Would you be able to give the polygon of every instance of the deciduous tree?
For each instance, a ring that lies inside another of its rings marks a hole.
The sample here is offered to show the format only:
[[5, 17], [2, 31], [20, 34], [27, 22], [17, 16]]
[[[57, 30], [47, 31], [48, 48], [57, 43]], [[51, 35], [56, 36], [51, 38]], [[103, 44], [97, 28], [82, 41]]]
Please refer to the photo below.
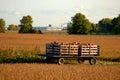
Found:
[[98, 32], [101, 33], [111, 33], [113, 29], [112, 23], [112, 19], [108, 18], [105, 18], [101, 20], [98, 22], [99, 29]]
[[113, 33], [116, 34], [120, 34], [120, 13], [118, 17], [113, 19], [112, 21], [113, 27]]
[[18, 26], [13, 24], [10, 24], [8, 28], [8, 30], [18, 30]]
[[33, 22], [32, 17], [28, 15], [29, 16], [22, 16], [24, 17], [20, 20], [21, 24], [19, 26], [20, 28], [19, 33], [31, 33], [33, 30], [32, 24]]
[[72, 26], [68, 26], [68, 30], [69, 34], [89, 34], [92, 29], [91, 25], [88, 19], [86, 19], [85, 15], [84, 15], [80, 13], [76, 13], [74, 17], [73, 16], [71, 20], [72, 22], [71, 21]]
[[4, 19], [0, 18], [0, 33], [4, 33], [5, 31], [5, 23]]

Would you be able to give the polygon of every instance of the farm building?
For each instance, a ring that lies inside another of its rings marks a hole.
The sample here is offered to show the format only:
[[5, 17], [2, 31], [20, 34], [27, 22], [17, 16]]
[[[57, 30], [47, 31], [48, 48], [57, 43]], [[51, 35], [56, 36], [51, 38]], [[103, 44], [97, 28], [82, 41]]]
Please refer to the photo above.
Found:
[[50, 27], [44, 26], [42, 27], [34, 27], [35, 30], [65, 30], [67, 28], [63, 27]]
[[35, 30], [47, 30], [47, 27], [45, 26], [41, 27], [34, 27]]

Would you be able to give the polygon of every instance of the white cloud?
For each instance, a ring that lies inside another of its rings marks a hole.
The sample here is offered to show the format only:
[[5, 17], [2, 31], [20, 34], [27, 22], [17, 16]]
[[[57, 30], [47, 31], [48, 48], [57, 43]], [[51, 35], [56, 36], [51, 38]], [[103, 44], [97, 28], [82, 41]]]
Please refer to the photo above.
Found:
[[22, 14], [18, 11], [15, 11], [14, 14], [16, 15], [20, 15]]
[[[87, 0], [0, 0], [0, 18], [2, 15], [3, 19], [5, 17], [8, 23], [11, 23], [12, 20], [12, 23], [18, 24], [19, 20], [23, 17], [21, 16], [30, 15], [33, 17], [34, 21], [34, 25], [38, 26], [39, 25], [46, 25], [50, 24], [50, 23], [54, 25], [58, 25], [64, 22], [70, 21], [71, 17], [75, 15], [75, 13], [81, 12], [82, 13], [91, 21], [94, 22], [96, 22], [101, 19], [105, 17], [109, 17], [111, 18], [117, 16], [119, 13], [120, 15], [120, 4], [119, 6], [120, 0]], [[16, 19], [18, 20], [15, 20]]]

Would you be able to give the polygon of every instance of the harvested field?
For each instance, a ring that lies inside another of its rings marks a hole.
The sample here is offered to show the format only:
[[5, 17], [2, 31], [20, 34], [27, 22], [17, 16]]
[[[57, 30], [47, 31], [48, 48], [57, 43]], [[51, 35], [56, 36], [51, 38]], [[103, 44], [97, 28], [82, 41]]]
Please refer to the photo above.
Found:
[[41, 53], [45, 53], [45, 47], [46, 43], [49, 43], [54, 41], [67, 43], [69, 42], [73, 42], [86, 43], [99, 44], [101, 47], [101, 57], [106, 57], [113, 58], [120, 57], [120, 36], [96, 36], [92, 35], [94, 36], [75, 35], [59, 34], [25, 34], [11, 33], [7, 34], [9, 33], [2, 34], [1, 32], [0, 37], [0, 46], [1, 44], [0, 48], [1, 50], [10, 49], [17, 50], [21, 49], [28, 50], [40, 50]]
[[120, 71], [120, 66], [115, 66], [111, 65], [111, 66], [94, 65], [95, 66], [87, 65], [88, 64], [84, 65], [75, 65], [69, 64], [58, 66], [60, 65], [52, 64], [0, 64], [0, 80], [120, 80], [120, 75], [119, 77]]
[[[56, 32], [51, 33], [51, 35], [48, 31], [46, 34], [20, 34], [13, 32], [11, 33], [4, 33], [6, 34], [1, 33], [0, 36], [0, 50], [1, 52], [0, 59], [3, 58], [3, 60], [7, 60], [6, 57], [7, 54], [8, 59], [15, 58], [16, 61], [21, 62], [21, 59], [20, 57], [23, 56], [23, 60], [30, 62], [27, 60], [33, 60], [29, 63], [31, 64], [26, 63], [22, 64], [23, 63], [17, 64], [19, 63], [10, 64], [12, 63], [7, 64], [3, 63], [4, 64], [0, 64], [0, 80], [120, 80], [120, 75], [119, 77], [120, 71], [120, 61], [113, 63], [115, 62], [98, 61], [97, 64], [92, 66], [85, 62], [85, 64], [81, 64], [81, 65], [75, 62], [71, 62], [71, 64], [67, 63], [67, 61], [65, 65], [50, 64], [48, 64], [38, 63], [40, 64], [34, 63], [36, 57], [38, 59], [37, 61], [41, 60], [38, 57], [34, 56], [31, 59], [31, 53], [28, 55], [26, 54], [29, 54], [29, 51], [32, 51], [32, 53], [37, 53], [34, 51], [38, 50], [38, 53], [45, 53], [45, 44], [48, 43], [55, 41], [63, 43], [76, 42], [82, 43], [86, 43], [99, 44], [101, 47], [101, 53], [100, 57], [108, 58], [112, 59], [117, 58], [119, 61], [120, 56], [120, 36], [92, 36], [86, 35], [88, 36], [82, 35], [70, 35], [64, 34], [58, 33], [60, 34], [55, 34]], [[13, 52], [16, 51], [19, 50], [18, 52]], [[2, 55], [4, 54], [5, 52], [5, 55]], [[18, 54], [21, 53], [23, 54]], [[30, 56], [30, 57], [26, 57], [29, 56]]]

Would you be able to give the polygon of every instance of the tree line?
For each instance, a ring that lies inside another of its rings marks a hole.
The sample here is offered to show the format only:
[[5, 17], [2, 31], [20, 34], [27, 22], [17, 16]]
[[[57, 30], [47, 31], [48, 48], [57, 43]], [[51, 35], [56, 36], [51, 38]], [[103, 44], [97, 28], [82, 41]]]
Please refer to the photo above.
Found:
[[67, 32], [70, 34], [120, 34], [120, 15], [117, 15], [119, 16], [112, 19], [108, 18], [104, 18], [97, 23], [98, 24], [92, 23], [88, 20], [84, 14], [80, 13], [76, 13], [74, 16], [74, 17], [71, 18], [71, 23], [70, 21], [67, 25]]
[[[29, 15], [25, 16], [23, 16], [23, 17], [20, 21], [20, 25], [16, 25], [12, 24], [9, 25], [8, 30], [19, 30], [19, 33], [32, 33], [41, 34], [42, 33], [41, 30], [35, 30], [32, 25], [33, 21], [31, 16]], [[5, 33], [5, 20], [1, 18], [0, 21], [0, 33]]]
[[[92, 23], [88, 20], [84, 14], [80, 13], [76, 13], [71, 19], [71, 23], [70, 21], [67, 25], [67, 30], [68, 34], [120, 34], [120, 15], [117, 16], [119, 17], [115, 17], [112, 19], [108, 18], [104, 18], [100, 20], [97, 24], [93, 23]], [[25, 16], [23, 16], [23, 17], [20, 21], [20, 25], [16, 26], [18, 25], [11, 24], [9, 25], [8, 30], [19, 30], [19, 33], [42, 33], [41, 30], [35, 30], [32, 25], [33, 21], [31, 16], [29, 15]], [[1, 18], [0, 19], [0, 33], [4, 33], [5, 31], [5, 20]]]

